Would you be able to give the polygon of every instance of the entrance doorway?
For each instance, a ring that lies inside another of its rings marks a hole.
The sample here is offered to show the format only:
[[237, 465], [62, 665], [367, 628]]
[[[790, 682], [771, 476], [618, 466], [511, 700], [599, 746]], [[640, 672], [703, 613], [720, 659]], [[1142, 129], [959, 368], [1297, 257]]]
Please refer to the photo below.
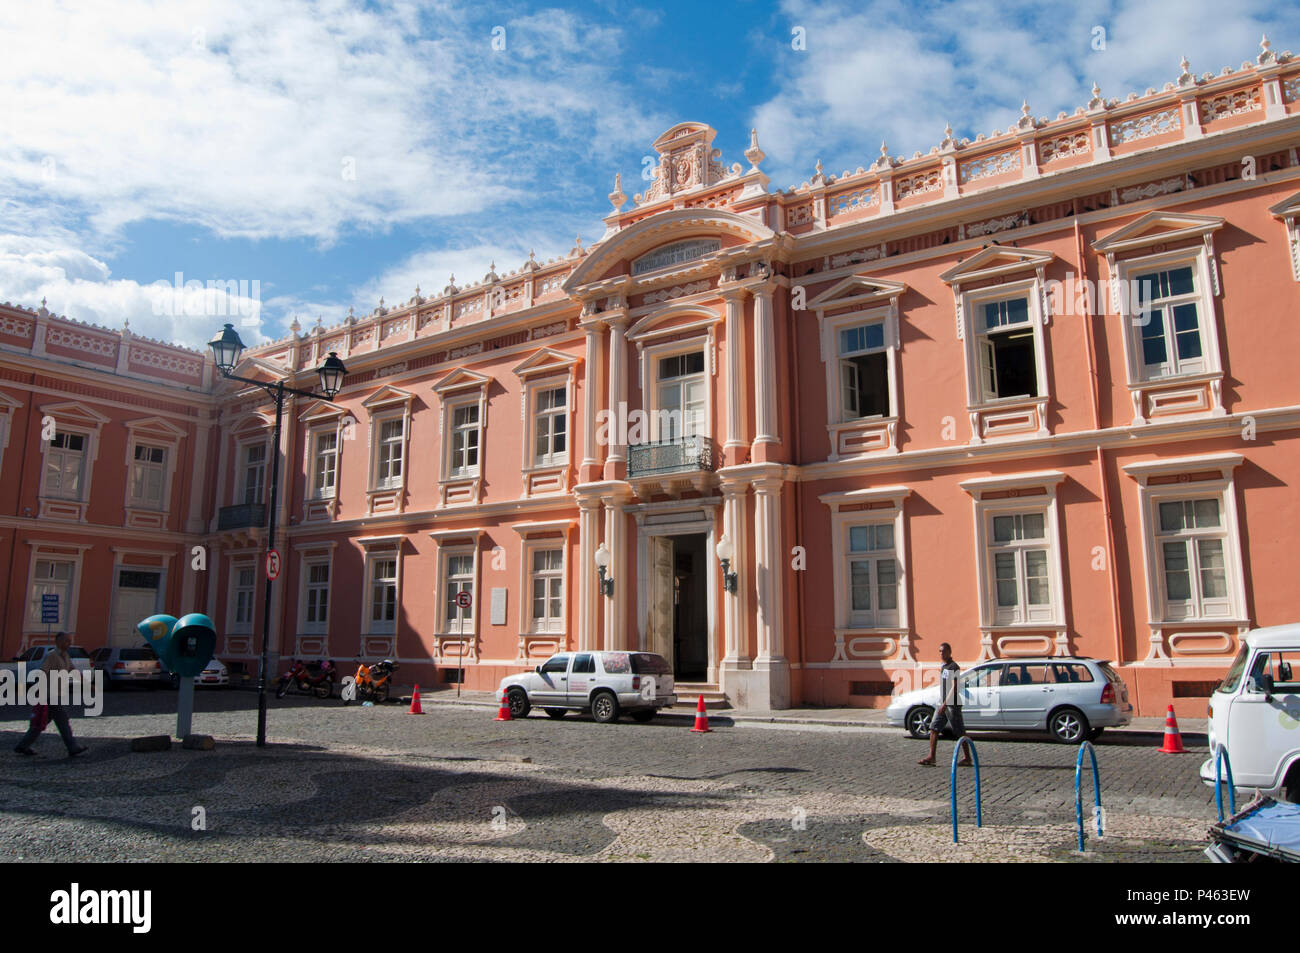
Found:
[[675, 680], [693, 682], [704, 681], [707, 677], [709, 658], [707, 588], [707, 534], [699, 534], [651, 537], [651, 564], [650, 649], [664, 656], [672, 665]]
[[109, 645], [113, 647], [134, 647], [140, 645], [141, 637], [135, 627], [141, 620], [157, 612], [161, 575], [159, 571], [120, 569], [118, 574], [113, 613], [109, 635]]

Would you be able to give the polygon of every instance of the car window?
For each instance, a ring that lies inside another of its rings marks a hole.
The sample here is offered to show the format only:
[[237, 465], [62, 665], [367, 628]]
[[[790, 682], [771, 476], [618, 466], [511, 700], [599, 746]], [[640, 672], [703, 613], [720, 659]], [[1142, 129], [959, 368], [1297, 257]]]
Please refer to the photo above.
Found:
[[1094, 680], [1093, 676], [1087, 665], [1080, 663], [1051, 663], [1047, 668], [1050, 676], [1049, 680], [1059, 684], [1074, 684], [1089, 683]]
[[595, 670], [594, 657], [590, 654], [580, 654], [575, 657], [572, 671], [576, 674], [594, 674]]
[[567, 670], [569, 657], [568, 655], [557, 655], [548, 660], [543, 666], [542, 672], [546, 673], [562, 673]]
[[1228, 693], [1235, 691], [1245, 670], [1249, 655], [1251, 651], [1249, 645], [1243, 644], [1216, 691]]
[[102, 661], [107, 658], [110, 649], [101, 648], [91, 654], [91, 659], [96, 662]]
[[89, 658], [85, 650], [79, 647], [69, 647], [68, 654], [71, 659], [87, 659]]
[[609, 652], [602, 655], [602, 666], [606, 674], [628, 674], [630, 671], [630, 662], [628, 653], [614, 652]]
[[632, 673], [640, 675], [654, 675], [659, 676], [672, 674], [672, 668], [662, 656], [651, 653], [634, 653], [630, 659]]
[[1039, 685], [1048, 683], [1047, 666], [1041, 663], [1033, 664], [1024, 663], [1016, 664], [1007, 664], [1005, 675], [1002, 682], [1003, 687], [1010, 685]]
[[1258, 656], [1252, 670], [1252, 676], [1268, 675], [1272, 677], [1274, 691], [1280, 693], [1300, 692], [1300, 651], [1269, 651]]
[[975, 669], [964, 674], [961, 678], [961, 690], [964, 691], [975, 688], [987, 688], [999, 686], [1005, 666], [999, 665], [988, 665]]

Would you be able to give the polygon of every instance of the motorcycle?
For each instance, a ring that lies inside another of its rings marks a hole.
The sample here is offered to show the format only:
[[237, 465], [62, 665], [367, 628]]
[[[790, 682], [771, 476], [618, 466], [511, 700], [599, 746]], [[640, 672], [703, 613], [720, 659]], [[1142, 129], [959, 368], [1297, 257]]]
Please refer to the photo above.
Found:
[[381, 703], [388, 699], [393, 672], [398, 668], [398, 664], [389, 658], [371, 665], [360, 664], [351, 686], [344, 685], [343, 698], [345, 706], [353, 700]]
[[310, 694], [322, 699], [331, 697], [337, 677], [337, 671], [331, 660], [311, 665], [300, 659], [294, 661], [288, 672], [281, 676], [277, 682], [276, 697], [283, 698], [292, 687], [305, 694]]

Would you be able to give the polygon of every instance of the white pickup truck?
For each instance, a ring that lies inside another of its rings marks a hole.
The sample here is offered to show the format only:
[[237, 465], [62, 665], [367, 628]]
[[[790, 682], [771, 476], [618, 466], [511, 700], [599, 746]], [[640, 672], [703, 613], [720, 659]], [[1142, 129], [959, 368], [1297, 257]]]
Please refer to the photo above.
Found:
[[[1211, 698], [1208, 740], [1212, 757], [1201, 766], [1200, 776], [1207, 784], [1215, 784], [1215, 762], [1220, 746], [1225, 748], [1235, 787], [1257, 789], [1266, 796], [1300, 804], [1300, 623], [1252, 630], [1246, 637], [1236, 658]], [[1221, 769], [1225, 783], [1229, 771]]]
[[535, 704], [553, 718], [563, 717], [570, 710], [589, 710], [596, 721], [603, 723], [614, 722], [624, 710], [636, 721], [649, 721], [661, 707], [672, 706], [676, 702], [672, 669], [662, 656], [646, 652], [591, 651], [558, 653], [530, 672], [507, 676], [501, 680], [499, 688], [513, 718], [525, 717]]

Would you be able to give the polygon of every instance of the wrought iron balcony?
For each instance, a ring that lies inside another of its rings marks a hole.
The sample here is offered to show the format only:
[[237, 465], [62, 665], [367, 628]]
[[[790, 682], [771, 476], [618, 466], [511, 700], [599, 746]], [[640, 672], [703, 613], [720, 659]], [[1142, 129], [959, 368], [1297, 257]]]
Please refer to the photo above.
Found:
[[265, 527], [267, 523], [267, 512], [266, 505], [261, 503], [230, 506], [220, 508], [218, 514], [218, 530], [222, 531], [258, 527]]
[[672, 440], [628, 445], [627, 470], [629, 479], [667, 474], [712, 471], [714, 467], [711, 439], [702, 435], [691, 435]]

